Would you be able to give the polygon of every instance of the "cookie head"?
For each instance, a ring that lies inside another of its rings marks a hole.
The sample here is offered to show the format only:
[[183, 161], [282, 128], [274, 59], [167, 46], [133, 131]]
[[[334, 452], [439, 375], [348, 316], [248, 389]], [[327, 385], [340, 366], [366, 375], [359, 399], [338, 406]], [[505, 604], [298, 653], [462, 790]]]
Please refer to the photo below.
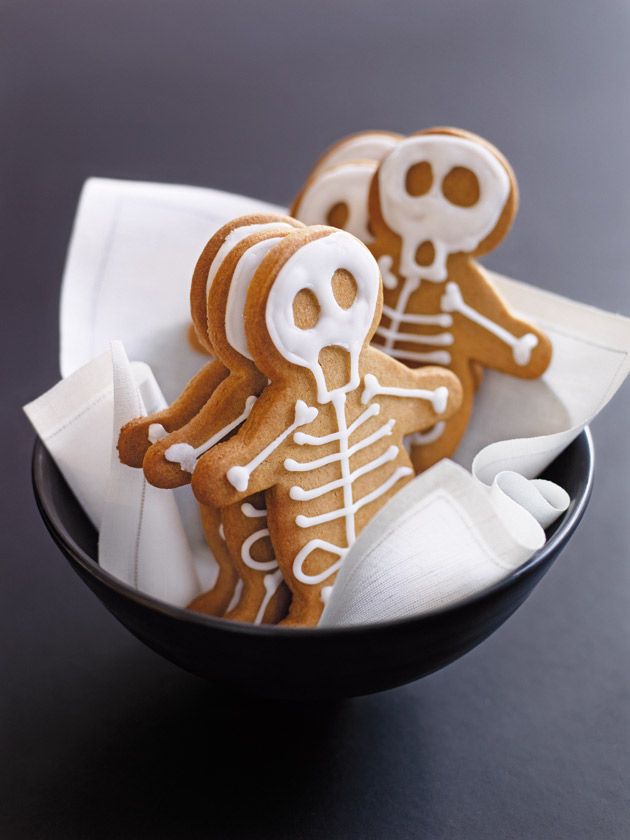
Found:
[[346, 230], [368, 245], [373, 239], [368, 216], [368, 200], [370, 185], [379, 162], [402, 139], [402, 135], [379, 131], [365, 131], [345, 137], [326, 151], [313, 168], [304, 186], [294, 201], [290, 214], [308, 225], [323, 224]]
[[287, 378], [309, 370], [316, 386], [318, 403], [328, 403], [335, 393], [348, 393], [359, 385], [359, 361], [361, 353], [372, 337], [380, 318], [382, 303], [381, 281], [378, 267], [370, 252], [358, 239], [346, 232], [324, 227], [311, 227], [287, 236], [262, 263], [251, 284], [246, 307], [247, 340], [256, 364], [270, 379]]
[[409, 137], [397, 144], [381, 163], [372, 185], [371, 199], [372, 225], [378, 236], [391, 239], [393, 234], [397, 240], [400, 275], [440, 282], [447, 278], [447, 260], [450, 254], [465, 253], [477, 256], [495, 247], [508, 230], [516, 210], [517, 190], [514, 175], [506, 161], [494, 147], [474, 135], [452, 129], [432, 129]]
[[376, 160], [356, 160], [337, 164], [317, 174], [309, 180], [293, 208], [294, 215], [307, 225], [326, 224], [348, 231], [365, 243], [370, 243], [373, 238], [369, 229], [368, 212], [368, 197], [370, 184], [378, 165]]

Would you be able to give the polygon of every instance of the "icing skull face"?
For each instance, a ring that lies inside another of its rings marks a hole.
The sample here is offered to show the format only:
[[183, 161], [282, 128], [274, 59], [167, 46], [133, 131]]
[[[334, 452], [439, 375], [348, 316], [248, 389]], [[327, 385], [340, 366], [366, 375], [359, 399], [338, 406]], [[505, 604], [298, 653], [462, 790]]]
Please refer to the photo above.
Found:
[[[379, 298], [380, 278], [378, 266], [367, 248], [350, 234], [338, 231], [307, 242], [291, 256], [279, 271], [270, 290], [266, 306], [266, 324], [269, 335], [278, 352], [291, 364], [308, 369], [316, 380], [319, 403], [329, 403], [333, 393], [345, 393], [353, 390], [359, 386], [359, 355], [375, 324], [375, 313]], [[350, 368], [349, 380], [342, 386], [329, 390], [320, 361], [320, 352], [329, 346], [342, 348], [348, 353]], [[338, 271], [349, 272], [357, 286], [354, 297], [347, 307], [339, 302], [335, 293], [334, 279]], [[316, 317], [311, 325], [296, 321], [295, 298], [307, 294], [314, 305]]]
[[[387, 226], [401, 238], [400, 272], [404, 277], [441, 282], [447, 278], [446, 262], [449, 254], [474, 251], [496, 226], [511, 192], [511, 182], [506, 168], [487, 147], [472, 139], [444, 134], [413, 135], [400, 142], [382, 162], [377, 176], [382, 217]], [[427, 258], [420, 265], [417, 260], [418, 250], [421, 246]]]
[[[301, 200], [298, 210], [299, 219], [307, 224], [327, 223], [344, 229], [367, 244], [373, 240], [368, 228], [368, 214], [367, 199], [370, 183], [378, 165], [377, 161], [357, 160], [334, 166], [320, 174], [306, 190]], [[333, 218], [334, 208], [342, 208], [343, 219]]]

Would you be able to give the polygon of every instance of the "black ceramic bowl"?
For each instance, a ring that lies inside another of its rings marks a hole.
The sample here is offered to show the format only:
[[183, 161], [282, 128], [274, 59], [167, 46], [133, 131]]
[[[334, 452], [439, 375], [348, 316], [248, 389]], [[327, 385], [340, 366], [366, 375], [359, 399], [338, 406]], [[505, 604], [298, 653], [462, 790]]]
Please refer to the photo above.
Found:
[[352, 696], [387, 689], [418, 679], [454, 661], [488, 637], [521, 605], [567, 543], [579, 523], [590, 497], [593, 471], [593, 445], [588, 429], [549, 468], [543, 476], [556, 481], [569, 492], [572, 501], [566, 513], [548, 530], [548, 542], [528, 562], [495, 586], [458, 604], [423, 616], [363, 626], [335, 629], [298, 629], [254, 626], [201, 616], [163, 603], [131, 589], [101, 569], [97, 563], [97, 535], [44, 446], [36, 442], [33, 459], [33, 484], [38, 507], [51, 535], [78, 574], [116, 618], [148, 646], [176, 664], [225, 688], [287, 699]]

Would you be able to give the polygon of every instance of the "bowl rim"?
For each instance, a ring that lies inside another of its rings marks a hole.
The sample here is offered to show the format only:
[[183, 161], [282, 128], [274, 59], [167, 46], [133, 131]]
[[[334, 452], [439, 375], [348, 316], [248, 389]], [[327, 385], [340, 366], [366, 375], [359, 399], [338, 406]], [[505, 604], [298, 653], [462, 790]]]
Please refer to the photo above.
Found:
[[401, 627], [448, 616], [490, 598], [513, 586], [561, 550], [577, 528], [591, 497], [593, 482], [595, 457], [593, 439], [587, 424], [571, 443], [583, 436], [588, 454], [585, 487], [572, 509], [564, 514], [560, 526], [544, 545], [526, 561], [493, 585], [456, 602], [417, 615], [362, 624], [345, 625], [336, 627], [281, 627], [273, 625], [258, 625], [237, 621], [228, 621], [220, 617], [206, 615], [172, 605], [134, 589], [105, 570], [79, 546], [53, 511], [42, 487], [44, 471], [54, 460], [39, 437], [35, 439], [31, 464], [31, 479], [37, 507], [47, 529], [63, 554], [120, 596], [134, 601], [142, 607], [159, 612], [171, 619], [188, 622], [235, 635], [252, 635], [271, 638], [330, 638], [341, 634], [345, 636]]

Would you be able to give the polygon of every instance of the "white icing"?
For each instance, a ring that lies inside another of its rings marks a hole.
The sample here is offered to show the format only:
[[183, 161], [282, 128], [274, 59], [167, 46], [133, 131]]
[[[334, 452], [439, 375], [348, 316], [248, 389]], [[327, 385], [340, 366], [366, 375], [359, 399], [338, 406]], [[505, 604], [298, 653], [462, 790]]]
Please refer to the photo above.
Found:
[[246, 398], [244, 410], [240, 415], [217, 432], [206, 441], [196, 448], [186, 443], [176, 443], [167, 448], [164, 454], [165, 458], [170, 462], [179, 464], [182, 470], [190, 473], [194, 472], [196, 462], [199, 457], [221, 440], [249, 416], [256, 400], [256, 396], [250, 396]]
[[223, 524], [222, 522], [219, 526], [218, 531], [220, 537], [224, 542], [225, 540], [225, 533]]
[[261, 624], [266, 610], [269, 603], [283, 581], [282, 571], [278, 570], [277, 571], [264, 575], [263, 582], [265, 589], [265, 593], [256, 616], [254, 620], [254, 624]]
[[[322, 539], [312, 539], [299, 551], [294, 560], [292, 569], [295, 577], [298, 581], [307, 585], [315, 585], [325, 580], [338, 571], [341, 566], [342, 560], [350, 547], [341, 547]], [[338, 560], [326, 569], [316, 575], [308, 574], [303, 571], [303, 565], [308, 556], [318, 548], [338, 556]]]
[[238, 261], [231, 277], [226, 306], [225, 322], [226, 336], [230, 345], [248, 359], [253, 360], [246, 340], [244, 313], [248, 290], [253, 276], [266, 254], [280, 241], [280, 237], [273, 237], [257, 243], [250, 247]]
[[[293, 438], [294, 442], [299, 445], [321, 445], [339, 440], [340, 438], [340, 432], [336, 432], [323, 436], [315, 436], [300, 432], [296, 432]], [[347, 429], [349, 436], [362, 424], [372, 417], [380, 414], [380, 405], [376, 403], [367, 408]]]
[[148, 428], [147, 436], [150, 443], [153, 444], [163, 439], [168, 436], [168, 432], [162, 424], [156, 423], [151, 423]]
[[[433, 326], [448, 327], [452, 326], [453, 322], [452, 316], [448, 314], [414, 314], [405, 312], [404, 316], [401, 320], [405, 323], [422, 326]], [[383, 305], [383, 313], [390, 318], [395, 317], [400, 314], [397, 311], [386, 305]]]
[[332, 481], [313, 489], [303, 489], [297, 485], [290, 488], [290, 497], [295, 500], [302, 501], [308, 501], [319, 497], [340, 487], [345, 486], [346, 482], [351, 483], [361, 476], [373, 471], [382, 465], [395, 459], [398, 452], [398, 447], [392, 444], [384, 453], [351, 472], [347, 478], [342, 478]]
[[348, 216], [343, 228], [365, 243], [371, 243], [373, 238], [368, 229], [368, 197], [371, 180], [377, 167], [377, 161], [361, 160], [353, 160], [323, 171], [306, 188], [300, 200], [296, 215], [298, 219], [308, 225], [327, 224], [329, 213], [336, 204], [343, 203], [348, 207]]
[[383, 285], [386, 289], [394, 289], [398, 286], [399, 278], [392, 272], [393, 260], [390, 255], [384, 255], [377, 260], [381, 273]]
[[434, 364], [444, 366], [448, 366], [451, 362], [451, 354], [446, 351], [416, 352], [404, 349], [394, 348], [384, 348], [390, 355], [397, 359], [417, 362], [423, 364]]
[[277, 562], [275, 558], [268, 561], [257, 561], [252, 557], [251, 552], [252, 546], [257, 542], [269, 536], [269, 532], [268, 528], [263, 528], [253, 533], [244, 540], [241, 549], [241, 558], [246, 565], [253, 570], [260, 571], [269, 571], [277, 568]]
[[[359, 383], [359, 356], [373, 319], [380, 283], [378, 266], [367, 248], [354, 237], [345, 232], [339, 231], [308, 242], [291, 256], [280, 270], [269, 294], [266, 309], [266, 324], [271, 339], [279, 353], [290, 363], [310, 370], [317, 384], [318, 402], [322, 404], [330, 402], [332, 395], [326, 384], [324, 373], [319, 363], [321, 349], [328, 346], [340, 346], [348, 352], [350, 359], [350, 378], [340, 390], [346, 393], [357, 388]], [[319, 319], [312, 329], [302, 329], [294, 323], [293, 300], [302, 289], [309, 289], [316, 297], [320, 308]], [[347, 310], [340, 307], [334, 296], [331, 281], [337, 269], [346, 269], [352, 274], [357, 285], [357, 295]]]
[[267, 230], [272, 230], [280, 232], [285, 231], [289, 232], [296, 229], [285, 222], [270, 222], [246, 225], [233, 229], [226, 237], [224, 241], [218, 250], [210, 266], [206, 286], [206, 299], [213, 281], [221, 265], [231, 250], [249, 235]]
[[452, 333], [448, 332], [435, 334], [419, 335], [413, 333], [397, 332], [390, 328], [379, 326], [376, 331], [381, 337], [395, 341], [402, 341], [419, 344], [433, 346], [451, 346], [454, 342]]
[[397, 387], [382, 386], [375, 375], [371, 374], [367, 374], [364, 378], [364, 389], [361, 397], [361, 401], [366, 404], [372, 400], [375, 396], [382, 395], [389, 395], [399, 397], [422, 399], [431, 402], [433, 408], [436, 414], [442, 414], [446, 410], [449, 395], [448, 388], [444, 386], [440, 386], [434, 389], [412, 389]]
[[379, 161], [400, 141], [399, 137], [377, 132], [362, 132], [338, 143], [325, 157], [316, 169], [324, 171], [331, 167], [350, 161], [363, 160], [370, 160]]
[[[334, 463], [342, 460], [343, 456], [341, 452], [336, 452], [308, 462], [300, 462], [293, 459], [285, 459], [284, 466], [288, 471], [297, 472], [309, 471], [331, 463]], [[385, 423], [376, 431], [364, 439], [355, 444], [348, 449], [346, 455], [350, 457], [365, 448], [371, 445], [382, 438], [391, 435], [396, 420], [390, 419]]]
[[306, 528], [325, 523], [343, 517], [353, 517], [362, 508], [386, 493], [389, 489], [403, 477], [413, 473], [412, 469], [406, 466], [402, 466], [397, 468], [384, 482], [368, 494], [349, 506], [314, 516], [300, 515], [296, 518], [296, 523], [299, 527]]
[[231, 599], [226, 610], [226, 613], [230, 611], [235, 608], [238, 604], [240, 600], [242, 594], [243, 588], [243, 579], [238, 579]]
[[434, 442], [441, 438], [446, 428], [446, 421], [438, 421], [431, 429], [426, 432], [418, 432], [409, 437], [411, 445], [426, 445]]
[[513, 357], [516, 364], [520, 366], [525, 366], [530, 362], [532, 349], [538, 345], [538, 337], [531, 333], [527, 333], [518, 338], [505, 329], [477, 311], [472, 307], [465, 303], [459, 285], [454, 282], [448, 282], [441, 300], [441, 308], [448, 312], [457, 312], [493, 334], [503, 342], [512, 348]]
[[259, 509], [255, 508], [252, 504], [248, 502], [241, 503], [241, 511], [246, 517], [251, 518], [256, 518], [265, 517], [267, 514], [267, 510], [263, 508], [264, 509]]
[[465, 303], [459, 285], [451, 281], [446, 284], [445, 291], [440, 300], [441, 314], [433, 315], [417, 315], [403, 311], [408, 299], [404, 294], [406, 289], [416, 281], [406, 280], [398, 300], [396, 311], [384, 305], [383, 311], [390, 319], [391, 323], [389, 327], [379, 326], [376, 331], [384, 340], [383, 349], [396, 358], [425, 363], [432, 361], [437, 364], [450, 365], [451, 355], [447, 352], [422, 353], [394, 347], [395, 342], [405, 342], [428, 346], [452, 346], [455, 342], [453, 332], [445, 332], [431, 335], [419, 333], [404, 332], [398, 329], [402, 322], [415, 326], [431, 325], [452, 326], [452, 313], [456, 312], [485, 329], [512, 348], [513, 357], [517, 365], [522, 366], [529, 364], [532, 350], [538, 345], [538, 338], [532, 333], [527, 333], [518, 338], [495, 322]]
[[318, 413], [318, 408], [307, 406], [304, 401], [298, 400], [295, 405], [294, 421], [279, 435], [246, 465], [240, 465], [230, 468], [226, 475], [227, 479], [237, 491], [243, 492], [247, 489], [251, 473], [273, 453], [294, 430], [313, 421]]
[[[506, 169], [487, 147], [471, 139], [443, 134], [413, 135], [399, 142], [381, 163], [378, 174], [381, 211], [387, 226], [401, 238], [400, 273], [406, 278], [423, 279], [440, 282], [446, 279], [446, 261], [449, 254], [472, 251], [489, 235], [496, 225], [510, 194], [510, 180]], [[480, 190], [479, 200], [472, 207], [461, 207], [448, 202], [442, 191], [442, 184], [446, 175], [455, 167], [465, 167], [476, 175]], [[413, 197], [406, 190], [406, 176], [411, 166], [425, 161], [431, 165], [433, 178], [431, 186], [425, 194]], [[432, 242], [435, 253], [433, 263], [428, 266], [420, 266], [415, 259], [417, 247], [425, 241]]]
[[[395, 444], [365, 464], [352, 471], [350, 464], [351, 456], [391, 433], [396, 420], [389, 419], [376, 431], [354, 444], [350, 445], [350, 437], [366, 420], [380, 414], [371, 407], [364, 411], [351, 425], [347, 424], [345, 413], [346, 394], [341, 390], [332, 392], [331, 399], [335, 412], [337, 432], [321, 437], [308, 436], [303, 442], [313, 446], [324, 445], [335, 440], [339, 445], [339, 451], [308, 462], [297, 462], [292, 459], [286, 459], [283, 466], [290, 471], [309, 472], [331, 463], [340, 462], [341, 477], [314, 488], [303, 488], [297, 485], [291, 486], [289, 494], [293, 500], [307, 502], [339, 489], [343, 491], [342, 507], [317, 515], [297, 514], [295, 521], [299, 528], [307, 528], [343, 518], [345, 522], [346, 547], [338, 546], [319, 538], [309, 541], [298, 553], [294, 559], [293, 570], [296, 579], [305, 584], [315, 585], [325, 580], [338, 570], [347, 551], [356, 538], [355, 516], [357, 512], [386, 493], [402, 478], [414, 472], [407, 466], [398, 466], [391, 474], [369, 493], [355, 501], [353, 494], [353, 484], [362, 476], [375, 471], [396, 459], [399, 449]], [[317, 549], [322, 549], [338, 556], [338, 560], [321, 573], [311, 575], [304, 572], [303, 565], [308, 556]]]

